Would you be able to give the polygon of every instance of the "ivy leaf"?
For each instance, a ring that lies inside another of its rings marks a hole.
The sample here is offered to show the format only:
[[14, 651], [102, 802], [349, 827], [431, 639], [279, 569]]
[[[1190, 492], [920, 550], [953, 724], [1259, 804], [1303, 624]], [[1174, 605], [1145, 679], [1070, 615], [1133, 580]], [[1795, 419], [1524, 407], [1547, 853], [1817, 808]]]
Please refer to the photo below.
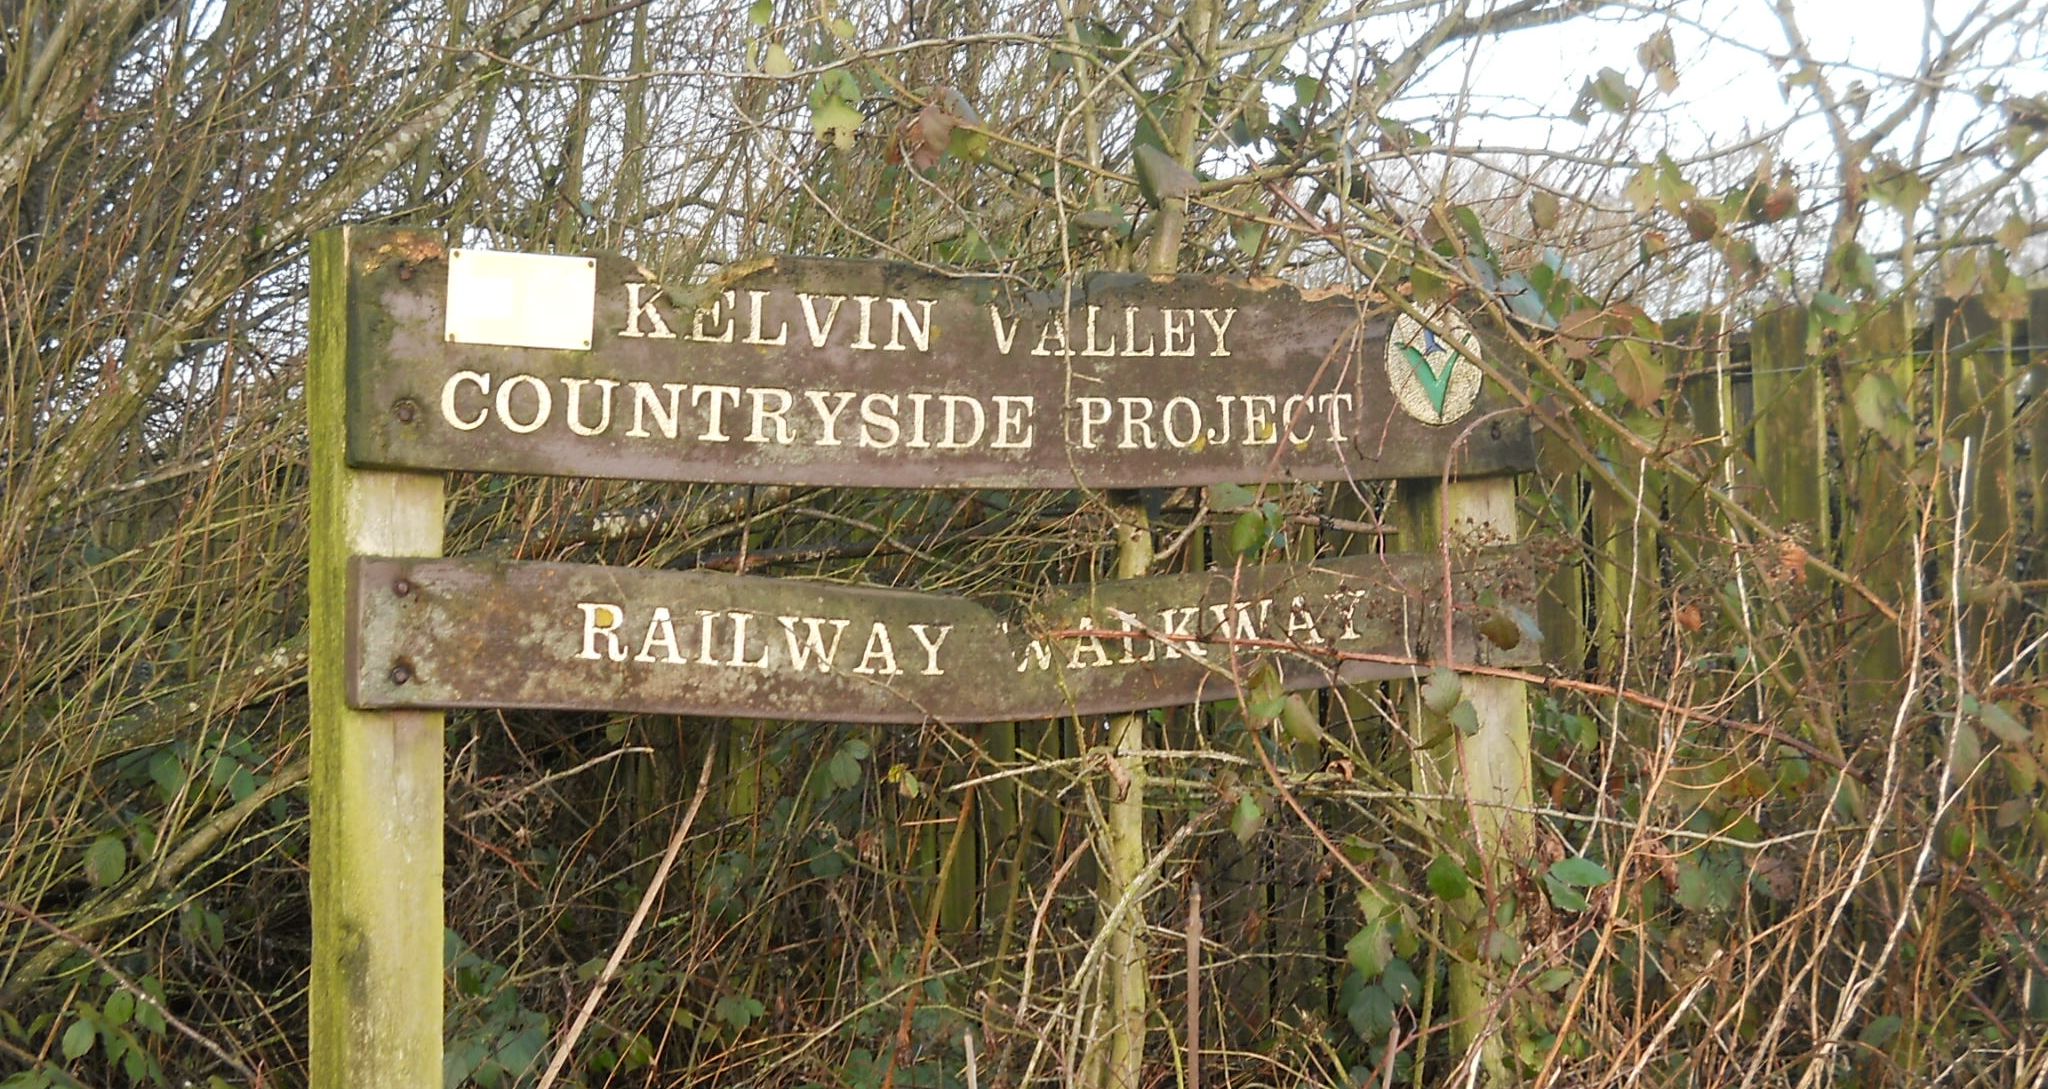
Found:
[[767, 75], [778, 78], [790, 75], [795, 69], [793, 62], [784, 47], [780, 43], [770, 45], [763, 63], [763, 70]]

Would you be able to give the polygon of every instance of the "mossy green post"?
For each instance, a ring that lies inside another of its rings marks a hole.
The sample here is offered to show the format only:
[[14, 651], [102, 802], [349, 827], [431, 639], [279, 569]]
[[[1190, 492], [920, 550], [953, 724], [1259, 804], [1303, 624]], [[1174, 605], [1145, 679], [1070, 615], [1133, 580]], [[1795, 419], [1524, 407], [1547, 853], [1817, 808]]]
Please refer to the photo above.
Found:
[[311, 437], [312, 489], [310, 648], [313, 957], [309, 1003], [312, 1089], [419, 1089], [440, 1084], [442, 1059], [443, 831], [443, 716], [436, 712], [362, 713], [346, 705], [347, 561], [352, 554], [439, 556], [442, 543], [442, 483], [440, 475], [352, 471], [345, 463], [346, 372], [350, 345], [352, 272], [360, 257], [393, 238], [393, 233], [343, 227], [321, 233], [313, 246], [310, 355], [306, 391]]
[[[1462, 698], [1472, 704], [1479, 729], [1468, 736], [1457, 730], [1440, 731], [1426, 723], [1417, 685], [1408, 688], [1413, 737], [1438, 739], [1411, 752], [1411, 786], [1418, 795], [1459, 799], [1440, 806], [1426, 806], [1423, 812], [1452, 830], [1446, 837], [1454, 839], [1467, 830], [1480, 861], [1489, 912], [1514, 886], [1515, 871], [1532, 857], [1535, 844], [1529, 710], [1526, 683], [1505, 678], [1465, 675], [1461, 682]], [[1502, 544], [1520, 539], [1515, 477], [1496, 477], [1447, 483], [1403, 481], [1392, 515], [1405, 551], [1433, 550], [1448, 535], [1454, 550], [1467, 537]], [[1451, 966], [1449, 993], [1454, 1051], [1468, 1057], [1476, 1047], [1485, 1086], [1512, 1085], [1511, 1063], [1523, 1035], [1500, 973], [1481, 950], [1474, 961]], [[1466, 923], [1446, 913], [1444, 934], [1454, 948], [1473, 937]]]

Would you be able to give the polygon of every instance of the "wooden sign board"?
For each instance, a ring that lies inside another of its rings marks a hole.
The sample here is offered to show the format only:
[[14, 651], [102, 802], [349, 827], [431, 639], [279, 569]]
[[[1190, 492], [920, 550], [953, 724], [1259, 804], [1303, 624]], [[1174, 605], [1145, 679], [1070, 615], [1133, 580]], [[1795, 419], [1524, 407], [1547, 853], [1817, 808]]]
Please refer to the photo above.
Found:
[[1349, 297], [1309, 298], [1293, 288], [1207, 279], [1098, 274], [1058, 293], [1027, 292], [1000, 278], [943, 276], [900, 264], [786, 258], [759, 262], [712, 285], [665, 285], [631, 260], [450, 251], [431, 233], [361, 232], [348, 271], [348, 461], [359, 468], [490, 471], [701, 482], [908, 487], [1122, 487], [1422, 477], [1490, 475], [1529, 468], [1534, 450], [1526, 422], [1479, 372], [1484, 345], [1450, 309], [1424, 323]]
[[870, 723], [1003, 721], [1114, 712], [1237, 697], [1236, 683], [1271, 661], [1291, 689], [1412, 676], [1425, 659], [1526, 666], [1536, 660], [1533, 638], [1507, 650], [1472, 635], [1484, 600], [1529, 611], [1531, 573], [1511, 552], [1487, 552], [1461, 566], [1453, 580], [1456, 645], [1444, 655], [1442, 558], [1408, 554], [1345, 557], [1309, 566], [1263, 565], [1226, 573], [1155, 577], [1053, 591], [1009, 622], [971, 601], [938, 595], [706, 572], [654, 571], [589, 565], [358, 557], [352, 566], [350, 689], [357, 708], [515, 708], [605, 710]]

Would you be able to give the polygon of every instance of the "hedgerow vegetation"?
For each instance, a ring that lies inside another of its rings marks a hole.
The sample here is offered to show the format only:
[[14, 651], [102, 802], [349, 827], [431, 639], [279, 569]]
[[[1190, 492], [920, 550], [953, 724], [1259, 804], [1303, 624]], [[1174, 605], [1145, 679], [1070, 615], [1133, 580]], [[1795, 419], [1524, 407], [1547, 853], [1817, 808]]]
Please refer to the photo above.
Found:
[[[1923, 28], [1904, 61], [1856, 49], [1805, 3], [1559, 0], [998, 4], [462, 0], [447, 3], [8, 3], [0, 49], [0, 1086], [285, 1086], [307, 1081], [306, 321], [308, 239], [334, 223], [408, 223], [496, 249], [627, 252], [680, 282], [768, 252], [888, 259], [1043, 284], [1102, 268], [1270, 277], [1466, 307], [1516, 346], [1489, 373], [1520, 393], [1544, 454], [1519, 496], [1548, 669], [1530, 677], [1529, 795], [1500, 842], [1462, 784], [1456, 692], [1377, 687], [1313, 698], [1307, 722], [1260, 697], [1156, 712], [1112, 737], [1100, 721], [880, 728], [589, 715], [455, 713], [447, 726], [446, 1085], [527, 1086], [567, 1047], [558, 1086], [1759, 1085], [2037, 1085], [2048, 1079], [2048, 807], [2048, 615], [2048, 301], [2041, 291], [2048, 9], [2020, 0], [1863, 11]], [[448, 494], [448, 551], [912, 586], [1000, 603], [1113, 573], [1141, 508], [1157, 571], [1338, 549], [1435, 549], [1433, 483], [1164, 493], [1135, 508], [1099, 494], [732, 488], [456, 477]], [[1110, 858], [1109, 808], [1143, 778], [1142, 874]], [[650, 885], [657, 905], [580, 1035], [567, 1030]], [[672, 870], [656, 865], [709, 765], [708, 785]]]

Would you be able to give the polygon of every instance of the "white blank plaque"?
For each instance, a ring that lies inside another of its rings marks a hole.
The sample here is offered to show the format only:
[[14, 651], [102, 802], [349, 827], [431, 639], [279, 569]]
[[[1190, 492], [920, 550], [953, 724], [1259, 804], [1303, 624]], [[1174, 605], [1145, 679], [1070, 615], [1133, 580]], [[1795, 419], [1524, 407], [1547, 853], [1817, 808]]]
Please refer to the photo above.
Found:
[[549, 349], [589, 350], [594, 326], [596, 261], [589, 258], [456, 248], [450, 250], [445, 335], [447, 342]]

